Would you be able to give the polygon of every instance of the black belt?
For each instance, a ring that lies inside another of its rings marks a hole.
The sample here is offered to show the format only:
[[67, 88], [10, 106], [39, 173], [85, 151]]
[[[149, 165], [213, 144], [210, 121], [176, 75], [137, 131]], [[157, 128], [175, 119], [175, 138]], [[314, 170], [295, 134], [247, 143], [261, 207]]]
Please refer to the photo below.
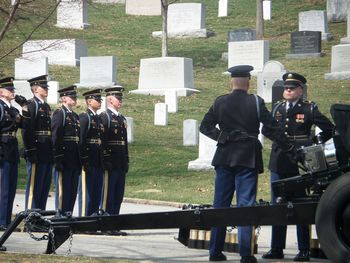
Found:
[[296, 141], [294, 142], [302, 141], [311, 140], [311, 137], [308, 135], [293, 135], [295, 136], [290, 135], [286, 135], [287, 139], [290, 141]]
[[42, 136], [51, 136], [51, 131], [35, 131], [35, 135]]
[[244, 140], [249, 138], [258, 139], [258, 134], [254, 133], [250, 133], [243, 131], [237, 130], [233, 130], [235, 131], [231, 131], [228, 136], [228, 141], [239, 141]]

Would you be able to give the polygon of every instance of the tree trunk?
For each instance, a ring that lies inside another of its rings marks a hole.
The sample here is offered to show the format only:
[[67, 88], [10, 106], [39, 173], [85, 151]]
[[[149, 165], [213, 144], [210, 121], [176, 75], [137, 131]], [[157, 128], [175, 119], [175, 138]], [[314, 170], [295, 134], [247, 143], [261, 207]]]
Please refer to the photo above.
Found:
[[164, 57], [168, 56], [168, 36], [167, 27], [168, 9], [168, 0], [161, 0], [162, 10], [162, 57]]
[[263, 39], [264, 31], [263, 11], [263, 5], [262, 0], [256, 0], [256, 31], [257, 39], [259, 40]]

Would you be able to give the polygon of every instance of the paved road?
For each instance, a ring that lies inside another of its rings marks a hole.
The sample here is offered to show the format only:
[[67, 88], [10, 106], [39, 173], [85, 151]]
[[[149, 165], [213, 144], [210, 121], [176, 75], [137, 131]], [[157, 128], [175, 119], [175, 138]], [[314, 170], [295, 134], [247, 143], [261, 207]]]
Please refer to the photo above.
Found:
[[[177, 229], [167, 229], [165, 230], [138, 230], [128, 231], [128, 236], [103, 236], [81, 235], [74, 235], [72, 244], [71, 255], [77, 256], [80, 255], [105, 258], [113, 258], [133, 260], [139, 262], [208, 262], [208, 251], [196, 249], [189, 249], [174, 239], [177, 237]], [[295, 232], [295, 226], [289, 226], [288, 231], [287, 250], [285, 250], [286, 258], [284, 261], [268, 261], [261, 259], [261, 255], [269, 249], [271, 231], [271, 227], [262, 227], [258, 241], [259, 250], [257, 256], [259, 262], [293, 262], [293, 258], [297, 251]], [[35, 253], [39, 254], [44, 252], [46, 248], [46, 241], [37, 242], [31, 239], [27, 233], [14, 233], [5, 244], [9, 252]], [[163, 204], [164, 205], [156, 205], [125, 202], [122, 206], [121, 213], [131, 213], [150, 212], [171, 211], [180, 209], [180, 208]], [[22, 194], [17, 194], [15, 202], [15, 208], [16, 212], [22, 211], [24, 202]], [[239, 262], [240, 258], [236, 253], [226, 253], [229, 261], [234, 262]], [[65, 255], [69, 246], [68, 241], [57, 250], [57, 254]], [[50, 196], [47, 209], [54, 209], [54, 200]], [[311, 262], [330, 262], [326, 260], [312, 259]]]

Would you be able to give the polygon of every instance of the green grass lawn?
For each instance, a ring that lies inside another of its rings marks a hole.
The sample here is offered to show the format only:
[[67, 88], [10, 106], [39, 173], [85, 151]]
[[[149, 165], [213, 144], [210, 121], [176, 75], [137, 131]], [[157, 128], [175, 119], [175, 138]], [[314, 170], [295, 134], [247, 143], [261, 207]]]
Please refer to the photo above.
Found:
[[[212, 203], [214, 171], [187, 171], [188, 162], [198, 157], [198, 147], [182, 147], [182, 121], [190, 118], [200, 121], [216, 97], [229, 92], [228, 77], [221, 74], [227, 67], [227, 62], [221, 60], [221, 54], [227, 51], [227, 30], [242, 28], [255, 28], [255, 0], [230, 1], [229, 17], [217, 18], [217, 1], [209, 0], [191, 0], [191, 2], [201, 2], [206, 4], [206, 27], [215, 32], [215, 36], [205, 39], [169, 39], [169, 56], [193, 58], [195, 85], [200, 93], [179, 99], [179, 113], [169, 115], [169, 125], [165, 127], [153, 126], [154, 103], [165, 101], [163, 97], [137, 95], [125, 93], [124, 105], [122, 111], [124, 115], [134, 118], [135, 134], [135, 142], [130, 145], [130, 169], [126, 183], [126, 196], [130, 197], [174, 201], [188, 203]], [[89, 19], [90, 27], [82, 31], [55, 28], [55, 16], [50, 19], [47, 24], [33, 35], [32, 39], [76, 38], [86, 40], [89, 56], [100, 56], [115, 55], [118, 61], [117, 79], [128, 91], [137, 89], [140, 59], [161, 56], [161, 40], [152, 38], [150, 33], [161, 30], [161, 17], [142, 17], [125, 15], [125, 5], [113, 5], [91, 4], [89, 8]], [[300, 0], [272, 1], [272, 21], [265, 21], [265, 39], [270, 41], [270, 59], [280, 61], [288, 70], [302, 73], [308, 80], [308, 98], [317, 102], [322, 112], [329, 116], [330, 105], [334, 103], [350, 103], [350, 81], [324, 81], [324, 73], [330, 72], [331, 54], [331, 46], [339, 44], [340, 38], [346, 36], [346, 23], [329, 24], [329, 31], [335, 36], [332, 41], [322, 43], [322, 50], [327, 54], [321, 58], [298, 60], [285, 59], [285, 55], [290, 52], [290, 32], [298, 30], [298, 12], [316, 9], [326, 9], [324, 1], [316, 5]], [[79, 82], [79, 68], [56, 66], [49, 66], [49, 72], [53, 79], [59, 80], [61, 87]], [[11, 31], [0, 45], [0, 53], [4, 53], [17, 43], [23, 36], [22, 32], [29, 32], [29, 25], [24, 22], [15, 30]], [[265, 168], [265, 173], [260, 176], [258, 198], [270, 199], [269, 172]], [[18, 53], [0, 60], [0, 69], [7, 75], [14, 75], [14, 60]], [[24, 162], [21, 161], [19, 187], [24, 189], [25, 181]], [[265, 166], [267, 164], [270, 145], [267, 141], [264, 151]], [[256, 93], [256, 78], [252, 79], [251, 92]], [[77, 112], [84, 110], [82, 100]], [[42, 1], [42, 6], [47, 2]]]

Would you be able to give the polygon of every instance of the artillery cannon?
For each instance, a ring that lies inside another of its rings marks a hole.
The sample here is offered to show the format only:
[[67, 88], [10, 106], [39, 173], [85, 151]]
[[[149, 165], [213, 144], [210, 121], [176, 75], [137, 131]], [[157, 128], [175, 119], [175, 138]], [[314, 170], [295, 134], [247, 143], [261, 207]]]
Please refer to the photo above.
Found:
[[[22, 220], [26, 219], [28, 228], [45, 230], [49, 234], [42, 238], [48, 240], [46, 253], [54, 253], [72, 234], [101, 231], [140, 229], [180, 228], [179, 241], [185, 243], [186, 237], [183, 230], [209, 228], [213, 226], [255, 226], [283, 224], [287, 225], [304, 224], [315, 224], [319, 240], [323, 250], [327, 256], [332, 262], [339, 263], [347, 262], [350, 257], [350, 106], [337, 104], [331, 106], [331, 113], [336, 125], [336, 130], [333, 137], [334, 144], [330, 147], [319, 145], [307, 147], [301, 149], [303, 155], [302, 166], [304, 173], [298, 176], [273, 182], [273, 190], [280, 201], [273, 205], [263, 201], [251, 207], [234, 207], [217, 209], [199, 206], [192, 209], [177, 211], [150, 213], [111, 215], [101, 213], [86, 217], [74, 217], [68, 213], [62, 215], [56, 211], [35, 211], [29, 210], [19, 213], [4, 233], [0, 239], [0, 248]], [[299, 196], [295, 194], [300, 189], [307, 192], [306, 196]]]

